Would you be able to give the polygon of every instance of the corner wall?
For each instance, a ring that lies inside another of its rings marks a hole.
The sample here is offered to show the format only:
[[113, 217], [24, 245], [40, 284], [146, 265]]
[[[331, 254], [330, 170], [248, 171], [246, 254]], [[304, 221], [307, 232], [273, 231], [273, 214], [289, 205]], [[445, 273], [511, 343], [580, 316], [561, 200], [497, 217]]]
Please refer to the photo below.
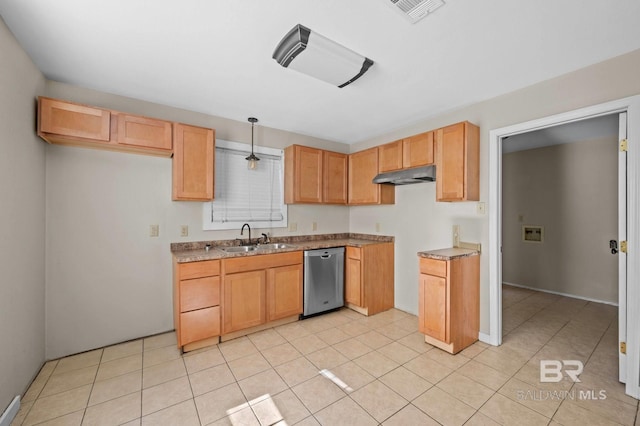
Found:
[[0, 163], [0, 268], [2, 275], [0, 285], [0, 341], [2, 345], [0, 352], [0, 415], [14, 398], [25, 391], [45, 360], [44, 342], [45, 338], [44, 316], [45, 306], [45, 146], [35, 134], [36, 112], [36, 96], [44, 90], [44, 77], [23, 50], [0, 17], [0, 55], [2, 62], [0, 69]]
[[[503, 155], [503, 282], [551, 291], [614, 304], [618, 304], [618, 257], [609, 253], [608, 240], [618, 240], [618, 191], [618, 144], [616, 138], [585, 141], [511, 153]], [[544, 227], [544, 241], [540, 243], [523, 242], [522, 225], [538, 225]]]

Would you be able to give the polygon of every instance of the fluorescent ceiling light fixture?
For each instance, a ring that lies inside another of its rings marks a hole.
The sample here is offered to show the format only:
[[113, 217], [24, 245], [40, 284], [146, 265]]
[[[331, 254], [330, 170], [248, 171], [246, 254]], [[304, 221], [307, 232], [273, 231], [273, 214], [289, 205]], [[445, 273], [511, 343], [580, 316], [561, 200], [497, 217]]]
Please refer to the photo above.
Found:
[[284, 36], [276, 48], [272, 57], [281, 65], [286, 68], [290, 68], [337, 86], [341, 88], [346, 86], [360, 77], [373, 65], [373, 61], [319, 34], [302, 25], [298, 24]]

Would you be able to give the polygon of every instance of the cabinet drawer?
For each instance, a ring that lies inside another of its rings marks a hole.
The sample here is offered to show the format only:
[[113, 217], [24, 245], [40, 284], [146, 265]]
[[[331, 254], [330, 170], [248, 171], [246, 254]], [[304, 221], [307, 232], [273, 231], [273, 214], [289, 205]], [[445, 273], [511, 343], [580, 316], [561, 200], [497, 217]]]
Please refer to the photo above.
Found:
[[269, 268], [298, 264], [303, 262], [303, 251], [294, 251], [296, 252], [251, 256], [246, 256], [228, 259], [224, 259], [224, 266], [225, 274], [229, 274], [248, 271], [262, 270]]
[[185, 312], [208, 307], [219, 305], [220, 301], [220, 277], [206, 277], [204, 278], [185, 280], [180, 281], [180, 311]]
[[178, 264], [179, 270], [179, 279], [182, 280], [196, 278], [201, 278], [203, 277], [220, 275], [220, 260], [209, 260], [211, 261], [206, 261], [183, 263]]
[[361, 248], [357, 247], [353, 247], [347, 246], [346, 249], [346, 256], [347, 258], [360, 260], [361, 258]]
[[447, 262], [443, 260], [439, 260], [427, 258], [420, 258], [420, 273], [438, 276], [443, 277], [447, 277]]
[[220, 335], [220, 310], [219, 306], [207, 308], [180, 314], [180, 345], [183, 346], [190, 343]]

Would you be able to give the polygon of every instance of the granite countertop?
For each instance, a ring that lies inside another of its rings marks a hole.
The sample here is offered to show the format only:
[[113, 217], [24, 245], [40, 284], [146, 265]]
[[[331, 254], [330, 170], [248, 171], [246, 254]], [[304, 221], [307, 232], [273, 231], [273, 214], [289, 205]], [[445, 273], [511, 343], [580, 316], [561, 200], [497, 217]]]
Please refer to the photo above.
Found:
[[418, 252], [418, 256], [423, 258], [427, 258], [439, 260], [451, 260], [456, 258], [467, 257], [477, 255], [481, 252], [476, 250], [461, 248], [455, 248], [450, 248], [435, 250]]
[[[181, 263], [249, 256], [280, 253], [345, 246], [361, 247], [365, 245], [394, 241], [394, 237], [364, 234], [345, 233], [339, 234], [306, 235], [287, 237], [271, 237], [271, 243], [285, 243], [288, 247], [280, 249], [262, 249], [250, 252], [229, 253], [222, 250], [221, 247], [238, 246], [237, 240], [221, 240], [171, 244], [171, 251], [177, 263]], [[204, 250], [207, 244], [211, 245], [210, 251]]]

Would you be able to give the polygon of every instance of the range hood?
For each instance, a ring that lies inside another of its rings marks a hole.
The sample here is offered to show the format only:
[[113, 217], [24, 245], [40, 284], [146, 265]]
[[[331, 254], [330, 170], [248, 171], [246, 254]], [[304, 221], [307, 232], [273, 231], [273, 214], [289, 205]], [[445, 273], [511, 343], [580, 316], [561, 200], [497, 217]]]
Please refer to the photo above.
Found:
[[372, 182], [378, 184], [403, 185], [425, 182], [431, 182], [435, 181], [436, 173], [435, 166], [433, 165], [401, 170], [397, 171], [381, 173], [374, 177]]

